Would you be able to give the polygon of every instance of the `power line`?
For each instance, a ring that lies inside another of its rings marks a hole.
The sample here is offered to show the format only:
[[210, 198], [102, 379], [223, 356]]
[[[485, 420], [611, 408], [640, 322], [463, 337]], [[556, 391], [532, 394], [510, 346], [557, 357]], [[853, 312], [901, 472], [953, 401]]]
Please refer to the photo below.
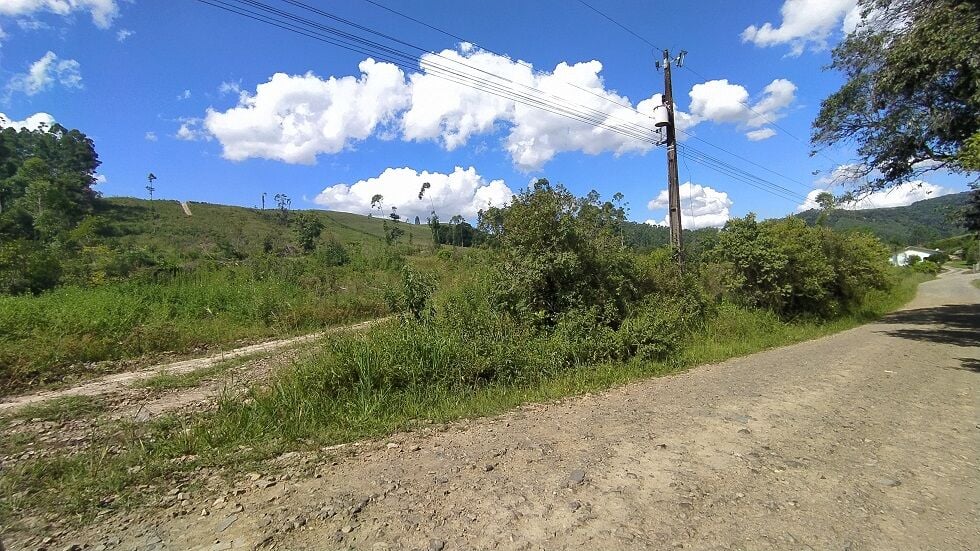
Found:
[[[654, 130], [631, 123], [624, 126], [615, 126], [604, 122], [604, 118], [616, 118], [608, 114], [591, 109], [585, 111], [577, 110], [567, 105], [551, 104], [540, 98], [509, 89], [499, 84], [454, 70], [431, 60], [426, 60], [380, 44], [358, 38], [349, 39], [341, 33], [338, 37], [325, 36], [321, 30], [334, 35], [333, 29], [251, 0], [196, 0], [202, 3], [323, 42], [385, 61], [410, 71], [417, 70], [420, 66], [433, 76], [525, 105], [617, 133], [633, 139], [656, 145], [659, 141], [643, 131], [654, 132]], [[247, 4], [314, 28], [314, 31], [231, 3], [232, 2]], [[486, 73], [478, 68], [463, 64], [467, 68], [471, 68]]]
[[662, 49], [657, 47], [645, 38], [598, 9], [583, 0], [577, 0], [583, 5], [609, 21], [645, 43], [655, 50], [661, 51]]
[[[809, 148], [810, 143], [801, 139], [787, 129], [758, 111], [745, 101], [738, 100], [742, 105], [761, 118], [768, 124], [778, 129], [795, 140], [805, 145]], [[582, 4], [643, 42], [657, 49], [650, 41], [645, 38], [598, 9], [583, 0], [577, 0]], [[706, 82], [708, 78], [692, 68], [687, 63], [683, 67]], [[815, 150], [815, 153], [820, 155], [838, 165], [844, 164], [828, 156], [822, 150]], [[802, 185], [809, 187], [806, 183]]]
[[[397, 10], [386, 6], [374, 0], [363, 0], [370, 4], [435, 31], [460, 41], [470, 43], [486, 51], [502, 57], [508, 57], [503, 54], [481, 46], [458, 35]], [[739, 155], [688, 132], [678, 129], [681, 134], [699, 141], [710, 147], [720, 150], [736, 158], [805, 188], [809, 188], [809, 185]], [[568, 82], [565, 83], [591, 94], [599, 98], [634, 112], [646, 118], [654, 120], [649, 114], [640, 111], [631, 105], [623, 103]], [[613, 23], [656, 48], [655, 46], [606, 14], [582, 0], [578, 0], [584, 5]], [[642, 129], [652, 132], [656, 132], [656, 130], [646, 127]], [[545, 74], [541, 71], [534, 71], [539, 74]]]
[[[787, 129], [758, 111], [745, 101], [739, 100], [739, 103], [761, 118], [768, 124], [780, 130], [785, 134], [789, 136], [793, 139], [809, 148], [811, 144], [808, 142], [798, 137]], [[815, 153], [820, 155], [838, 165], [844, 164], [828, 156], [820, 150], [814, 150]], [[686, 65], [685, 68], [706, 82], [709, 78]]]
[[[499, 83], [452, 69], [434, 60], [407, 53], [400, 49], [324, 25], [254, 0], [196, 0], [202, 3], [312, 39], [387, 61], [401, 68], [411, 71], [421, 68], [435, 77], [573, 120], [617, 133], [626, 137], [653, 145], [659, 145], [659, 135], [656, 130], [632, 122], [615, 126], [605, 122], [618, 117], [577, 103], [585, 111], [569, 106], [566, 99], [550, 94], [546, 94], [560, 103], [551, 102], [538, 96], [520, 92], [506, 87]], [[738, 180], [778, 195], [785, 188], [698, 151], [700, 157], [694, 161], [707, 163]], [[457, 64], [509, 83], [522, 86], [535, 94], [545, 94], [537, 89], [428, 51], [412, 44], [357, 24], [351, 23], [357, 28], [420, 51]], [[282, 0], [295, 6], [306, 6], [301, 2]], [[628, 106], [630, 110], [646, 117], [650, 116]], [[343, 18], [331, 17], [335, 21], [347, 22]], [[726, 149], [704, 142], [730, 154]], [[262, 11], [257, 12], [243, 6], [249, 6]], [[322, 10], [310, 8], [319, 14]], [[599, 96], [614, 103], [610, 98]]]
[[[503, 54], [477, 44], [451, 32], [425, 22], [405, 13], [386, 6], [374, 0], [363, 0], [366, 2], [413, 22], [462, 42], [466, 42], [501, 57], [508, 57]], [[678, 129], [683, 135], [694, 139], [777, 176], [809, 189], [809, 185], [767, 167], [707, 141], [691, 133]], [[574, 83], [565, 83], [594, 95], [599, 98], [634, 112], [642, 116], [654, 120], [649, 114], [641, 112], [631, 105], [625, 104], [608, 97], [597, 94], [590, 90], [581, 88]], [[596, 8], [582, 0], [578, 0], [584, 5], [656, 49], [656, 46]], [[647, 130], [655, 132], [655, 130], [643, 127]], [[544, 72], [535, 70], [539, 75]]]

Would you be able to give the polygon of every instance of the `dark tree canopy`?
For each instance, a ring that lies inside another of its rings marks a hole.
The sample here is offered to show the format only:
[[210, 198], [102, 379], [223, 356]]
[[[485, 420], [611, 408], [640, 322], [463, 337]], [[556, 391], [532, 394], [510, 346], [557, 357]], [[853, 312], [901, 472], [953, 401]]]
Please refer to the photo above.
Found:
[[867, 21], [834, 49], [831, 68], [841, 71], [847, 80], [841, 88], [823, 101], [820, 112], [813, 124], [812, 142], [819, 147], [849, 142], [855, 143], [863, 165], [860, 176], [875, 174], [862, 191], [872, 191], [911, 180], [921, 173], [938, 168], [961, 172], [978, 170], [963, 155], [967, 140], [977, 137], [980, 130], [980, 4], [967, 0], [859, 0]]
[[33, 130], [6, 128], [0, 130], [0, 234], [8, 238], [48, 239], [59, 231], [73, 227], [87, 213], [91, 211], [97, 196], [94, 190], [95, 172], [100, 163], [92, 140], [77, 130], [69, 130], [57, 123], [48, 128]]

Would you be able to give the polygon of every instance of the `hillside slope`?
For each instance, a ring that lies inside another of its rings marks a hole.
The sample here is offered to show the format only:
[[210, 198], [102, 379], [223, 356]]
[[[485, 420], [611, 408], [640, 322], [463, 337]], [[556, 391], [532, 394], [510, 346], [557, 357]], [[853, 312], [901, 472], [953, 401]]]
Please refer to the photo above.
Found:
[[[245, 255], [260, 251], [267, 241], [278, 248], [293, 241], [292, 228], [279, 222], [278, 211], [194, 202], [187, 202], [193, 216], [187, 216], [178, 201], [156, 200], [152, 201], [125, 197], [105, 198], [97, 213], [109, 225], [113, 240], [126, 247], [153, 247], [176, 250], [182, 253], [207, 255], [212, 252], [231, 249]], [[290, 211], [289, 216], [293, 217], [302, 212], [312, 213], [325, 225], [320, 239], [338, 241], [344, 244], [358, 242], [365, 246], [373, 246], [384, 240], [383, 219], [354, 214], [319, 210]], [[417, 225], [413, 222], [400, 224], [406, 232], [402, 242], [413, 241], [419, 245], [431, 241], [430, 229], [426, 224]]]
[[[907, 206], [901, 207], [860, 210], [834, 210], [828, 215], [826, 224], [834, 230], [852, 230], [857, 229], [869, 231], [887, 243], [895, 245], [922, 245], [934, 241], [962, 234], [966, 231], [960, 224], [957, 215], [968, 203], [970, 192], [963, 192], [919, 201]], [[815, 224], [820, 214], [820, 210], [812, 209], [797, 215], [811, 225]]]

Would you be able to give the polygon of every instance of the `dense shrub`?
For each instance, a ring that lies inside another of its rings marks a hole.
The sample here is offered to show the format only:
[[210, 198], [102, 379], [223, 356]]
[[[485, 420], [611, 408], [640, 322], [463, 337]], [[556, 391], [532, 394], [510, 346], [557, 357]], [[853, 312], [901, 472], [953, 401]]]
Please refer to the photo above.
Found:
[[53, 288], [59, 284], [62, 276], [62, 265], [54, 252], [36, 242], [23, 239], [18, 239], [0, 244], [0, 294], [11, 294], [38, 293]]
[[546, 180], [540, 179], [530, 188], [515, 196], [510, 206], [487, 217], [497, 225], [487, 231], [499, 245], [501, 253], [500, 261], [495, 270], [495, 300], [504, 308], [518, 318], [554, 325], [564, 313], [574, 309], [594, 309], [602, 323], [616, 325], [626, 316], [629, 305], [636, 295], [635, 269], [632, 256], [615, 230], [625, 217], [623, 210], [607, 202], [602, 204], [595, 192], [580, 200], [561, 186], [553, 186]]
[[830, 317], [846, 310], [858, 302], [865, 293], [874, 289], [885, 289], [889, 284], [887, 250], [875, 237], [858, 232], [842, 234], [822, 227], [808, 227], [803, 221], [795, 218], [758, 222], [751, 213], [744, 218], [730, 220], [721, 233], [713, 255], [715, 260], [727, 266], [726, 285], [733, 299], [751, 306], [769, 309], [785, 317], [812, 315]]

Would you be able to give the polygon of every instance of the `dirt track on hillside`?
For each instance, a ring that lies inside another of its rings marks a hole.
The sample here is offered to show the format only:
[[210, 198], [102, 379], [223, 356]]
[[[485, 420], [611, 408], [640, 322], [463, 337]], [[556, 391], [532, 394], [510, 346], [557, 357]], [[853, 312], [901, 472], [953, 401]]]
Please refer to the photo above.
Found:
[[[7, 414], [27, 406], [37, 404], [51, 400], [73, 396], [101, 396], [126, 390], [132, 384], [161, 374], [180, 375], [207, 368], [229, 360], [280, 351], [313, 341], [326, 335], [348, 331], [359, 331], [388, 318], [383, 318], [345, 326], [334, 327], [318, 333], [257, 343], [203, 357], [159, 364], [132, 371], [110, 374], [64, 389], [38, 391], [22, 395], [0, 398], [0, 414]], [[185, 392], [193, 399], [209, 396], [212, 392], [190, 390]]]
[[588, 396], [526, 407], [508, 414], [338, 450], [334, 461], [291, 453], [232, 487], [202, 487], [172, 506], [108, 520], [69, 541], [112, 549], [563, 549], [832, 549], [839, 550], [980, 549], [980, 424], [977, 389], [980, 382], [980, 292], [968, 284], [976, 275], [952, 274], [922, 285], [915, 301], [886, 320], [827, 337]]

